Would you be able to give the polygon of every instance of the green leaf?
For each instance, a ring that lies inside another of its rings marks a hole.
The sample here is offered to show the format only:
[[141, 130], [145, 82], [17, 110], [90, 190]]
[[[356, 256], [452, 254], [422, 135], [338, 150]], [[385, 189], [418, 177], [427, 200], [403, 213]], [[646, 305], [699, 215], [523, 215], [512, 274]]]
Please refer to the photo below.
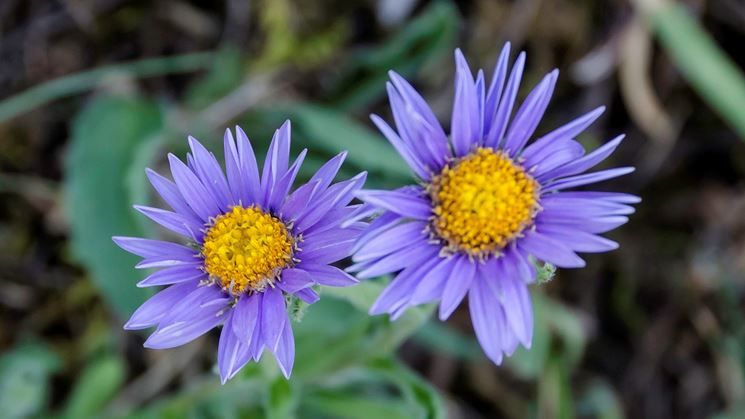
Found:
[[545, 370], [541, 374], [538, 385], [538, 408], [539, 412], [538, 417], [547, 417], [561, 419], [571, 419], [576, 417], [574, 407], [571, 389], [571, 385], [567, 363], [561, 356], [551, 356]]
[[745, 140], [745, 119], [742, 114], [745, 107], [745, 76], [733, 61], [720, 49], [712, 38], [692, 17], [684, 5], [673, 1], [647, 1], [635, 0], [647, 17], [658, 40], [692, 86], [712, 108], [720, 114], [739, 134], [741, 139]]
[[111, 400], [124, 382], [125, 378], [125, 366], [122, 360], [116, 356], [106, 356], [90, 362], [82, 372], [65, 406], [63, 417], [71, 419], [87, 417], [91, 417], [104, 407], [107, 402]]
[[336, 107], [347, 110], [362, 109], [383, 96], [389, 70], [394, 70], [405, 76], [412, 76], [424, 65], [437, 63], [446, 57], [451, 57], [460, 24], [460, 16], [452, 2], [432, 2], [421, 14], [412, 20], [400, 31], [387, 41], [368, 49], [361, 50], [344, 61], [339, 72], [339, 76], [330, 95], [331, 103]]
[[427, 382], [417, 374], [401, 363], [389, 358], [375, 360], [370, 366], [373, 370], [381, 373], [393, 382], [404, 394], [409, 401], [424, 409], [424, 413], [423, 418], [430, 419], [444, 419], [446, 412], [441, 398], [438, 392]]
[[308, 398], [306, 402], [307, 407], [318, 412], [320, 417], [329, 419], [333, 418], [346, 419], [411, 419], [411, 413], [404, 402], [367, 397], [348, 393], [336, 392], [328, 392], [324, 393], [316, 394], [312, 397]]
[[50, 375], [60, 368], [61, 362], [57, 356], [44, 346], [36, 344], [23, 344], [0, 356], [0, 410], [3, 418], [12, 419], [18, 419], [38, 416], [46, 407], [48, 398], [49, 384]]
[[311, 141], [311, 145], [334, 155], [345, 150], [349, 152], [346, 163], [355, 166], [359, 169], [377, 173], [399, 181], [408, 181], [412, 179], [411, 171], [394, 149], [380, 134], [371, 130], [340, 112], [319, 106], [307, 104], [300, 104], [291, 106], [275, 109], [293, 121], [293, 131], [305, 136]]
[[275, 379], [268, 387], [267, 399], [264, 405], [267, 419], [290, 419], [295, 417], [295, 411], [297, 404], [297, 400], [290, 381], [281, 376]]
[[[120, 316], [126, 317], [149, 295], [149, 291], [134, 286], [140, 275], [132, 268], [138, 259], [119, 248], [110, 239], [115, 235], [144, 235], [141, 225], [135, 218], [136, 214], [132, 207], [133, 202], [127, 192], [127, 175], [132, 172], [131, 163], [137, 154], [140, 147], [147, 146], [149, 139], [162, 128], [162, 116], [158, 106], [142, 99], [119, 97], [100, 97], [91, 102], [76, 119], [73, 124], [71, 144], [65, 167], [65, 180], [67, 212], [71, 225], [71, 242], [74, 255], [89, 271], [94, 282], [102, 293], [107, 303], [117, 311]], [[145, 183], [144, 168], [139, 168], [141, 182]]]

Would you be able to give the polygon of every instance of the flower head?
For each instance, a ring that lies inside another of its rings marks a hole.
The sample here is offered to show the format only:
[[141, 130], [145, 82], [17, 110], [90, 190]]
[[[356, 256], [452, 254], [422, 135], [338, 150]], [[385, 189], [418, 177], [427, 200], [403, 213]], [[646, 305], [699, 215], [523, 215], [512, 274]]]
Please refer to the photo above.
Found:
[[321, 167], [309, 182], [290, 192], [306, 153], [302, 152], [293, 164], [289, 165], [290, 125], [288, 120], [275, 134], [268, 150], [261, 177], [252, 147], [245, 133], [237, 126], [235, 139], [230, 131], [226, 130], [224, 141], [226, 177], [215, 157], [194, 138], [188, 138], [191, 149], [186, 164], [169, 154], [173, 182], [150, 170], [147, 174], [153, 186], [174, 211], [135, 205], [137, 210], [164, 227], [183, 236], [191, 246], [164, 241], [127, 237], [113, 237], [121, 248], [144, 258], [136, 267], [161, 269], [139, 282], [138, 287], [168, 286], [144, 303], [125, 325], [125, 329], [142, 329], [158, 326], [145, 343], [147, 348], [162, 349], [183, 345], [222, 324], [218, 352], [218, 366], [223, 383], [231, 378], [251, 359], [258, 360], [266, 348], [273, 353], [284, 375], [290, 375], [294, 359], [294, 342], [291, 325], [286, 309], [286, 296], [293, 296], [311, 305], [319, 298], [312, 287], [316, 285], [347, 286], [356, 283], [356, 279], [329, 264], [349, 256], [353, 244], [365, 223], [353, 222], [344, 227], [340, 226], [356, 209], [356, 205], [348, 205], [365, 180], [365, 172], [347, 181], [331, 184], [345, 157], [345, 153], [338, 155]]
[[440, 300], [439, 317], [446, 320], [467, 294], [475, 333], [488, 357], [500, 364], [504, 355], [511, 355], [520, 343], [529, 348], [533, 329], [532, 309], [527, 285], [536, 280], [532, 257], [566, 268], [583, 267], [585, 263], [575, 252], [603, 252], [617, 248], [616, 243], [598, 235], [624, 224], [639, 198], [628, 194], [566, 190], [630, 173], [634, 168], [619, 168], [583, 173], [607, 158], [622, 141], [621, 135], [589, 154], [575, 138], [599, 116], [604, 108], [596, 109], [530, 142], [548, 104], [559, 72], [554, 71], [545, 76], [512, 115], [526, 56], [521, 52], [508, 75], [509, 44], [505, 45], [488, 86], [481, 69], [475, 79], [460, 50], [455, 53], [457, 69], [450, 135], [447, 135], [422, 97], [401, 77], [392, 71], [387, 87], [396, 130], [375, 114], [371, 119], [417, 175], [421, 183], [392, 191], [362, 190], [358, 194], [368, 208], [359, 214], [381, 212], [356, 243], [353, 270], [360, 279], [399, 272], [372, 307], [371, 314], [391, 313], [395, 319], [411, 306]]

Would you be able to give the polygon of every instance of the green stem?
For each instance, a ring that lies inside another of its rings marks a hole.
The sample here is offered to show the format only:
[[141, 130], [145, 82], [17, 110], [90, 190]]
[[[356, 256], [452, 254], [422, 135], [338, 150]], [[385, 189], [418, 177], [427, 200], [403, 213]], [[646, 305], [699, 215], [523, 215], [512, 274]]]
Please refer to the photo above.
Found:
[[136, 61], [106, 66], [70, 75], [46, 82], [26, 90], [0, 102], [0, 123], [54, 100], [75, 95], [93, 88], [112, 75], [123, 73], [131, 77], [138, 78], [149, 77], [173, 73], [180, 73], [198, 70], [209, 67], [213, 60], [214, 52], [200, 52], [181, 55], [144, 59]]

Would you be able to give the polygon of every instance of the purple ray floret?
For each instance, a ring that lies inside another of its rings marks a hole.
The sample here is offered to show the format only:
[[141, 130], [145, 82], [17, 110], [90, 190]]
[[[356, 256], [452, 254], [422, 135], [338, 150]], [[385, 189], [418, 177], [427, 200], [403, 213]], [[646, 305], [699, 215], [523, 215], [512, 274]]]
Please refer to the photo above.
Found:
[[290, 165], [290, 124], [288, 120], [276, 132], [269, 147], [261, 175], [251, 143], [241, 128], [236, 127], [235, 135], [227, 129], [224, 138], [225, 170], [208, 150], [194, 138], [189, 138], [190, 151], [185, 162], [169, 154], [172, 181], [148, 169], [146, 175], [171, 210], [135, 205], [137, 210], [165, 228], [181, 236], [187, 245], [165, 241], [128, 237], [113, 237], [114, 241], [125, 250], [143, 258], [137, 268], [160, 268], [137, 284], [141, 287], [166, 286], [137, 309], [124, 327], [129, 330], [156, 327], [145, 343], [147, 348], [164, 349], [186, 344], [216, 327], [222, 326], [218, 348], [218, 366], [222, 382], [229, 380], [250, 360], [259, 360], [265, 349], [272, 353], [284, 375], [289, 378], [293, 365], [295, 349], [292, 329], [286, 306], [287, 296], [293, 296], [311, 305], [319, 299], [315, 289], [318, 285], [340, 287], [354, 285], [358, 280], [330, 264], [350, 256], [353, 245], [366, 223], [346, 220], [361, 208], [350, 203], [365, 180], [366, 174], [362, 173], [349, 180], [333, 183], [347, 153], [341, 153], [322, 166], [309, 182], [291, 191], [306, 150]]
[[532, 307], [527, 285], [536, 280], [535, 258], [562, 268], [584, 267], [585, 262], [576, 252], [607, 252], [619, 245], [599, 235], [624, 224], [640, 199], [632, 195], [608, 192], [566, 191], [630, 173], [634, 168], [622, 167], [584, 173], [606, 159], [624, 139], [621, 135], [588, 154], [576, 138], [604, 112], [600, 107], [538, 138], [536, 130], [546, 110], [558, 78], [556, 69], [545, 76], [518, 107], [516, 100], [525, 63], [525, 53], [520, 53], [511, 69], [509, 64], [510, 44], [502, 49], [489, 84], [480, 70], [475, 77], [460, 50], [455, 51], [456, 74], [450, 133], [446, 133], [421, 95], [399, 75], [391, 71], [388, 92], [395, 127], [375, 114], [371, 119], [414, 172], [420, 183], [395, 190], [362, 190], [356, 195], [366, 204], [355, 213], [356, 220], [378, 215], [361, 235], [354, 247], [353, 265], [348, 269], [364, 279], [391, 273], [397, 274], [372, 307], [370, 314], [390, 313], [395, 320], [410, 306], [439, 301], [439, 317], [445, 321], [467, 295], [475, 334], [489, 359], [498, 364], [519, 346], [531, 346], [533, 326]]

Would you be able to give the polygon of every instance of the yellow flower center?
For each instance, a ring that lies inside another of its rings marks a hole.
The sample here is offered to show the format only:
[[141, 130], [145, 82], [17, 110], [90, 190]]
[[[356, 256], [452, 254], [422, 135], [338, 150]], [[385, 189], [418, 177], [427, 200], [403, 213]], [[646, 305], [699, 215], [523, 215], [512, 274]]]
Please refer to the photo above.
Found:
[[235, 295], [249, 290], [260, 291], [273, 282], [281, 270], [289, 265], [292, 259], [294, 240], [284, 223], [278, 219], [256, 207], [244, 207], [236, 206], [229, 212], [217, 217], [205, 236], [202, 251], [205, 261], [205, 269], [210, 276], [220, 281], [222, 287]]
[[453, 165], [446, 166], [440, 174], [434, 178], [428, 190], [434, 206], [433, 233], [447, 244], [446, 250], [451, 252], [460, 251], [479, 257], [497, 253], [529, 225], [538, 209], [537, 200], [539, 185], [522, 167], [516, 164], [503, 152], [487, 148], [479, 148]]

